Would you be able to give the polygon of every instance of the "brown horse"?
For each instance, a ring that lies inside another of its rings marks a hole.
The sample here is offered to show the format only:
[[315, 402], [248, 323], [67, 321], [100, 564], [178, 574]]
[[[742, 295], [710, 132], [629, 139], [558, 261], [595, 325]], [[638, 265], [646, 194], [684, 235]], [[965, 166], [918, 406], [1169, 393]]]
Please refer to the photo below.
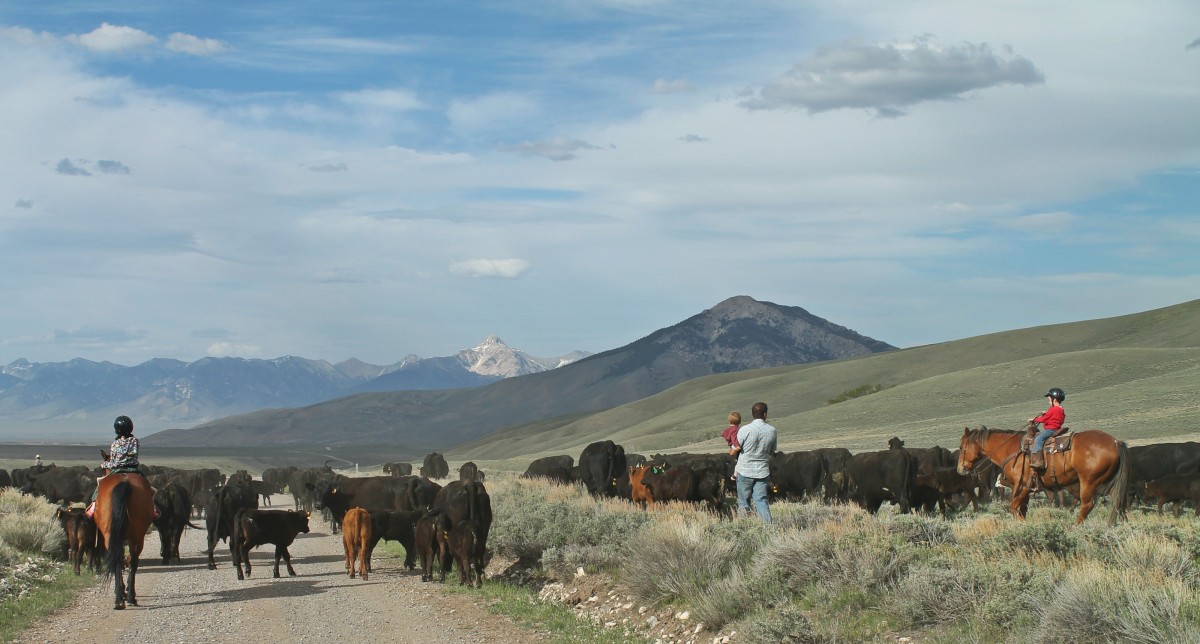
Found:
[[[107, 547], [104, 571], [105, 578], [115, 577], [115, 598], [114, 609], [120, 610], [126, 608], [126, 603], [137, 605], [135, 583], [137, 569], [145, 538], [153, 519], [153, 489], [142, 475], [135, 473], [118, 473], [109, 475], [99, 480], [94, 517], [98, 531]], [[124, 553], [123, 543], [129, 544], [129, 571], [127, 584], [122, 577]]]
[[[1128, 494], [1130, 465], [1127, 444], [1099, 430], [1085, 430], [1074, 434], [1071, 450], [1046, 455], [1047, 467], [1038, 479], [1042, 487], [1048, 490], [1070, 489], [1080, 500], [1080, 509], [1075, 525], [1082, 523], [1093, 508], [1097, 494], [1109, 493], [1112, 506], [1108, 524], [1114, 525], [1118, 516], [1124, 516]], [[982, 428], [972, 430], [965, 427], [961, 442], [957, 470], [966, 476], [978, 463], [989, 460], [1000, 467], [1006, 479], [1014, 484], [1009, 510], [1018, 518], [1024, 519], [1036, 472], [1029, 465], [1029, 454], [1020, 451], [1021, 439], [1025, 432]]]

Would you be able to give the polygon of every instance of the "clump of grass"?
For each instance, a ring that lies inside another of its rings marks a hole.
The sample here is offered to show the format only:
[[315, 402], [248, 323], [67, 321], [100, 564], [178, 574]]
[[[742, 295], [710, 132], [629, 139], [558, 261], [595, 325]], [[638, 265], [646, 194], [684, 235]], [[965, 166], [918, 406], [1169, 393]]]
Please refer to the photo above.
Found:
[[1068, 558], [1075, 554], [1079, 548], [1079, 536], [1069, 530], [1067, 523], [1056, 521], [1030, 521], [1014, 522], [999, 533], [996, 538], [995, 543], [1004, 549], [1017, 552], [1037, 552], [1049, 554], [1061, 558]]
[[654, 605], [700, 596], [709, 585], [726, 577], [734, 563], [745, 561], [747, 546], [745, 542], [723, 538], [707, 530], [701, 521], [687, 520], [682, 516], [673, 514], [626, 541], [621, 569], [622, 577], [630, 582], [632, 595]]
[[12, 488], [0, 489], [0, 541], [5, 547], [0, 547], [0, 565], [11, 565], [22, 556], [29, 553], [39, 553], [56, 554], [61, 553], [65, 542], [65, 536], [55, 517], [56, 506], [38, 497], [24, 495]]
[[854, 522], [848, 523], [829, 523], [821, 530], [797, 531], [782, 531], [764, 547], [762, 555], [767, 564], [780, 570], [792, 588], [799, 589], [816, 582], [846, 585], [869, 592], [877, 592], [896, 580], [916, 555], [915, 548], [901, 539], [895, 537], [879, 524]]
[[937, 517], [929, 517], [916, 514], [897, 514], [882, 524], [890, 533], [899, 537], [912, 544], [929, 546], [944, 545], [952, 545], [957, 543], [955, 532], [952, 524]]
[[[1200, 625], [1196, 624], [1200, 611], [1200, 597], [1185, 582], [1135, 570], [1118, 570], [1099, 562], [1084, 562], [1065, 571], [1062, 582], [1042, 606], [1041, 618], [1034, 636], [1037, 641], [1072, 642], [1120, 641], [1125, 642], [1200, 642]], [[1064, 619], [1070, 619], [1070, 628], [1065, 628]]]
[[814, 627], [813, 623], [801, 608], [793, 603], [789, 602], [777, 608], [759, 611], [745, 621], [746, 626], [740, 632], [746, 644], [817, 644], [832, 640], [822, 637]]
[[489, 547], [502, 554], [516, 557], [523, 566], [543, 566], [555, 572], [572, 572], [579, 566], [591, 571], [615, 567], [621, 559], [621, 542], [630, 535], [640, 532], [652, 519], [644, 512], [625, 502], [597, 502], [579, 488], [558, 486], [543, 481], [515, 479], [491, 487], [494, 520], [489, 537]]

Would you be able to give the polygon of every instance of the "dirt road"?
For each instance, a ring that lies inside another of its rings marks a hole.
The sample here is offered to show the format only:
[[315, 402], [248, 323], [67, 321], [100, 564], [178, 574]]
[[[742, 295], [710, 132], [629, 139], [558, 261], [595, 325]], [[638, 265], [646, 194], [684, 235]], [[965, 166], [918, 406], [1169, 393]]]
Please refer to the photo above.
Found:
[[289, 550], [298, 576], [289, 578], [281, 565], [281, 579], [272, 578], [273, 546], [263, 546], [252, 552], [253, 577], [238, 582], [225, 544], [218, 544], [217, 571], [206, 569], [204, 530], [186, 530], [181, 544], [183, 564], [160, 566], [157, 533], [148, 534], [146, 555], [137, 575], [138, 606], [114, 612], [112, 582], [82, 594], [75, 603], [24, 634], [18, 642], [38, 643], [64, 641], [110, 643], [135, 641], [192, 643], [203, 642], [421, 642], [519, 643], [545, 640], [545, 636], [488, 612], [474, 595], [446, 594], [438, 583], [421, 583], [419, 573], [403, 570], [402, 559], [384, 555], [382, 545], [375, 553], [370, 581], [347, 577], [340, 536], [330, 535], [323, 520], [313, 517], [310, 534], [301, 534]]

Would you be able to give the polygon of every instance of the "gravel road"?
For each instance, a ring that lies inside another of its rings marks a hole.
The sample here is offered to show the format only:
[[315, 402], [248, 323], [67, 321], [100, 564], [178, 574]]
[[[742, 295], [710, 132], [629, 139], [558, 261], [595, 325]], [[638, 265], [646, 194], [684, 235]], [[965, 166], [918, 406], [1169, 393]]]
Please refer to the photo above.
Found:
[[[253, 577], [238, 582], [225, 544], [218, 544], [217, 571], [208, 570], [204, 559], [205, 531], [186, 529], [180, 548], [184, 562], [165, 567], [158, 564], [158, 535], [151, 531], [137, 578], [139, 606], [113, 611], [112, 582], [81, 594], [74, 603], [23, 634], [17, 642], [38, 643], [60, 641], [97, 642], [253, 642], [422, 642], [521, 643], [548, 639], [546, 635], [514, 624], [507, 618], [489, 613], [476, 595], [445, 593], [439, 583], [421, 583], [419, 573], [402, 569], [403, 558], [390, 557], [377, 548], [369, 581], [347, 577], [339, 535], [330, 535], [323, 520], [313, 516], [310, 534], [301, 534], [289, 549], [298, 577], [289, 577], [281, 564], [281, 579], [272, 578], [273, 546], [267, 545], [252, 551]], [[457, 583], [457, 572], [450, 573], [447, 583]]]

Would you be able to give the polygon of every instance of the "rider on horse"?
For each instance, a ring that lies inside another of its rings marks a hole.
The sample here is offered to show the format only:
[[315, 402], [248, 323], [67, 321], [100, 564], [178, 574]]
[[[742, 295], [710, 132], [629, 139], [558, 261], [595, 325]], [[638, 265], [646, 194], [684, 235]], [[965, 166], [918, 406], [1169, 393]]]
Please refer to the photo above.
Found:
[[1065, 409], [1061, 406], [1067, 394], [1060, 388], [1055, 387], [1048, 390], [1044, 397], [1050, 400], [1050, 408], [1040, 416], [1028, 420], [1032, 424], [1042, 423], [1042, 430], [1038, 432], [1034, 438], [1030, 464], [1032, 468], [1040, 471], [1046, 469], [1046, 463], [1045, 454], [1043, 450], [1045, 442], [1060, 431], [1065, 421]]
[[[128, 416], [121, 415], [114, 420], [114, 429], [116, 436], [110, 447], [110, 451], [105, 461], [100, 466], [106, 470], [106, 475], [116, 473], [139, 473], [139, 440], [133, 436], [133, 422]], [[92, 516], [95, 506], [97, 492], [94, 492], [91, 503], [86, 512], [88, 516]]]

